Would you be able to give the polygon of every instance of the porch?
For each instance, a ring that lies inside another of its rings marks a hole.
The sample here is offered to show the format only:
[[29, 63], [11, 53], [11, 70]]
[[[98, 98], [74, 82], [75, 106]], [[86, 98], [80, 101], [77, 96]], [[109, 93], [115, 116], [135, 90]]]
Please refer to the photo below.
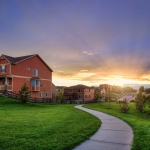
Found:
[[12, 77], [11, 77], [3, 76], [5, 77], [0, 77], [0, 91], [12, 91]]

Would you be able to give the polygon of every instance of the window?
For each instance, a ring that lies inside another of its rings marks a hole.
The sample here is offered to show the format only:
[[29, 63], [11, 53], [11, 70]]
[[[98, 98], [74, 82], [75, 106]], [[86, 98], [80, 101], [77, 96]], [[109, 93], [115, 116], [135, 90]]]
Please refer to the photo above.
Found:
[[34, 76], [38, 76], [38, 70], [36, 69], [34, 69]]
[[40, 80], [35, 80], [36, 82], [36, 86], [40, 86]]
[[40, 91], [39, 96], [41, 99], [43, 95], [42, 96], [42, 92], [41, 93]]
[[47, 93], [46, 91], [46, 97], [50, 96], [49, 95], [48, 91]]
[[31, 83], [33, 87], [35, 84], [35, 80], [32, 80]]
[[40, 91], [40, 80], [36, 79], [32, 79], [31, 81], [32, 91]]
[[72, 93], [72, 89], [70, 89], [71, 94]]
[[1, 68], [1, 72], [6, 72], [6, 69], [5, 65], [2, 65]]

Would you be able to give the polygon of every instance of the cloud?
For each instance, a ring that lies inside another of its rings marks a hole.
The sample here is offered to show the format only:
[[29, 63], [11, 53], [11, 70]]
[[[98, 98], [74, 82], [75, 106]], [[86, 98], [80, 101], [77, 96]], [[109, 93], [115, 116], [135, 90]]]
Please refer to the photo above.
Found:
[[98, 52], [90, 51], [83, 51], [83, 54], [90, 55], [90, 56], [98, 54]]
[[87, 72], [89, 70], [79, 70], [82, 72]]

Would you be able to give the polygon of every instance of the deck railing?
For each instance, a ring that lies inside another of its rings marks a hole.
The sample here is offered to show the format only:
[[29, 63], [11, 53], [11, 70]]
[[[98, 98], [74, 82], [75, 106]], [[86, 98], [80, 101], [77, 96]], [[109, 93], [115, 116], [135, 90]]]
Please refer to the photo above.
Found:
[[6, 90], [6, 85], [0, 85], [0, 90]]
[[12, 85], [7, 85], [7, 89], [8, 91], [12, 91]]
[[0, 85], [0, 90], [5, 90], [12, 91], [12, 85]]
[[32, 86], [32, 91], [40, 91], [40, 86]]

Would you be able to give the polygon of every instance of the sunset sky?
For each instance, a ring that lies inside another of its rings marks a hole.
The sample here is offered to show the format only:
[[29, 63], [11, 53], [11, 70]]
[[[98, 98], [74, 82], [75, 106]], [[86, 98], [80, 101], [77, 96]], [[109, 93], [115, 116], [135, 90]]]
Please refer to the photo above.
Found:
[[105, 83], [124, 86], [128, 85], [133, 87], [143, 85], [147, 86], [150, 85], [150, 0], [0, 0], [0, 53], [16, 57], [18, 56], [34, 54], [39, 54], [53, 70], [53, 83], [56, 85], [62, 85], [67, 86], [79, 84], [83, 84], [93, 86]]

